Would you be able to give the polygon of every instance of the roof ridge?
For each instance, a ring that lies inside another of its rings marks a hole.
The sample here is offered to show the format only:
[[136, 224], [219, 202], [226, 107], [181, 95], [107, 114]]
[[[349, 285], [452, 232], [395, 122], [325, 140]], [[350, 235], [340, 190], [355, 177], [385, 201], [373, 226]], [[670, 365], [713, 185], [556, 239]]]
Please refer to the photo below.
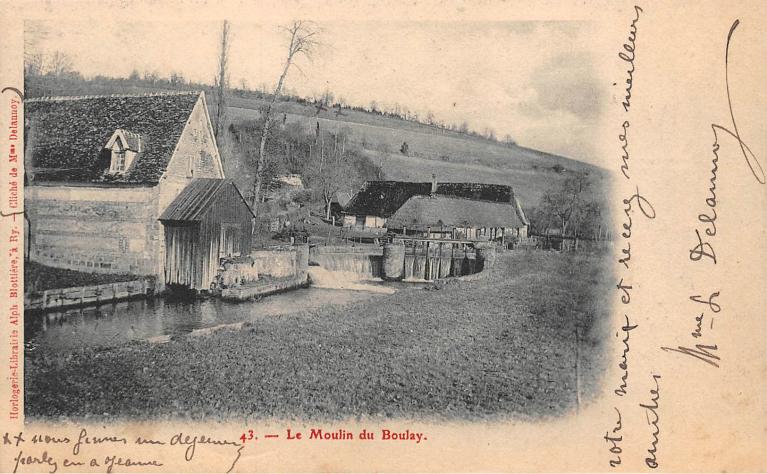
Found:
[[[490, 186], [498, 186], [513, 189], [513, 186], [509, 184], [489, 183], [464, 181], [437, 181], [437, 185], [467, 185]], [[364, 184], [387, 183], [407, 184], [430, 185], [431, 181], [410, 181], [388, 180], [366, 180]]]
[[170, 91], [130, 94], [114, 94], [92, 95], [64, 96], [48, 96], [28, 98], [23, 101], [28, 102], [37, 102], [60, 101], [77, 100], [101, 98], [134, 98], [153, 97], [170, 96], [193, 95], [199, 95], [203, 93], [202, 89], [192, 91]]
[[439, 198], [456, 200], [477, 202], [481, 202], [491, 204], [497, 204], [506, 205], [513, 204], [513, 201], [501, 201], [468, 197], [457, 196], [455, 195], [442, 194], [438, 192], [432, 196], [427, 194], [418, 194], [414, 195], [409, 199], [418, 198], [424, 198], [428, 199]]

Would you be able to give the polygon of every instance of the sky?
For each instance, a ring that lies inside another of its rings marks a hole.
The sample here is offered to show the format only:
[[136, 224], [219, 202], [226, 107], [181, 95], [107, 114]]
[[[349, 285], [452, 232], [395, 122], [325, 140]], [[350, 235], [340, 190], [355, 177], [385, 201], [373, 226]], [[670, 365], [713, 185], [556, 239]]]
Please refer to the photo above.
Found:
[[[598, 81], [590, 42], [592, 23], [580, 21], [558, 21], [430, 20], [426, 18], [390, 21], [324, 18], [317, 22], [320, 44], [311, 58], [301, 57], [288, 75], [286, 87], [301, 96], [314, 97], [327, 89], [350, 104], [367, 106], [373, 101], [385, 105], [400, 104], [424, 117], [429, 110], [438, 119], [452, 124], [467, 121], [473, 130], [493, 129], [498, 137], [509, 134], [521, 145], [598, 164], [593, 146], [599, 118], [599, 108], [604, 88]], [[69, 21], [28, 20], [25, 47], [28, 51], [49, 54], [57, 50], [66, 54], [78, 71], [87, 77], [97, 75], [126, 77], [133, 71], [155, 71], [165, 78], [177, 71], [190, 80], [211, 83], [216, 73], [221, 21], [139, 21], [103, 14], [94, 19], [83, 15]], [[265, 83], [271, 88], [278, 78], [286, 52], [287, 39], [280, 28], [285, 18], [231, 18], [230, 82], [234, 87], [245, 83], [254, 89]]]

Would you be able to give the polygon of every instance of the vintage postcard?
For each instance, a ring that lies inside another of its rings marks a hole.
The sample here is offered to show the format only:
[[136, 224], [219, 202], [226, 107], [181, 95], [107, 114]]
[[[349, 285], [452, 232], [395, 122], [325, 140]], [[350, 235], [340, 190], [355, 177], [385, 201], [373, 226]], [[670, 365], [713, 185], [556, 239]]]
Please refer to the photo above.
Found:
[[35, 472], [730, 472], [767, 470], [767, 318], [767, 190], [765, 174], [767, 155], [767, 3], [759, 1], [350, 1], [0, 1], [0, 211], [0, 472]]

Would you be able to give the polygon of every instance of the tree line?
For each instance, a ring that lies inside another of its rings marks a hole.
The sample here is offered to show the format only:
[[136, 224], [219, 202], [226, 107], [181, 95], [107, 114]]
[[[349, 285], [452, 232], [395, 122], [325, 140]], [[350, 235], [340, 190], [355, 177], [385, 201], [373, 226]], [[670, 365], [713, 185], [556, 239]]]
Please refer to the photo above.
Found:
[[539, 234], [546, 235], [550, 233], [565, 236], [596, 240], [611, 240], [610, 208], [603, 192], [594, 181], [590, 175], [584, 172], [571, 172], [558, 184], [552, 186], [545, 191], [537, 206], [529, 211], [529, 216], [533, 232]]

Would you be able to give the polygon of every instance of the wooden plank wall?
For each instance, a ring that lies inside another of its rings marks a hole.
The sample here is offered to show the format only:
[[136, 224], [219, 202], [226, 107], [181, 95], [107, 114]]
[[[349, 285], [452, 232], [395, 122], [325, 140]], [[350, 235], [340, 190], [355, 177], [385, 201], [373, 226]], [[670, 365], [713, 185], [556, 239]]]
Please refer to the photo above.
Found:
[[199, 222], [177, 223], [165, 223], [166, 235], [166, 284], [175, 284], [184, 285], [196, 290], [209, 290], [219, 270], [220, 244], [222, 224], [238, 224], [239, 230], [241, 255], [249, 255], [251, 247], [251, 221], [252, 215], [233, 184], [228, 184], [216, 194], [214, 201], [200, 218]]
[[166, 258], [165, 267], [165, 283], [183, 285], [193, 288], [198, 279], [200, 258], [198, 257], [199, 237], [200, 232], [198, 224], [180, 225], [165, 224], [165, 231]]
[[200, 263], [199, 278], [194, 288], [200, 290], [207, 290], [214, 280], [219, 268], [219, 253], [222, 224], [238, 224], [240, 240], [239, 245], [241, 255], [249, 255], [251, 248], [251, 212], [232, 183], [227, 185], [217, 193], [215, 200], [207, 210], [200, 223], [200, 230], [199, 241], [201, 249], [206, 249], [206, 257]]

